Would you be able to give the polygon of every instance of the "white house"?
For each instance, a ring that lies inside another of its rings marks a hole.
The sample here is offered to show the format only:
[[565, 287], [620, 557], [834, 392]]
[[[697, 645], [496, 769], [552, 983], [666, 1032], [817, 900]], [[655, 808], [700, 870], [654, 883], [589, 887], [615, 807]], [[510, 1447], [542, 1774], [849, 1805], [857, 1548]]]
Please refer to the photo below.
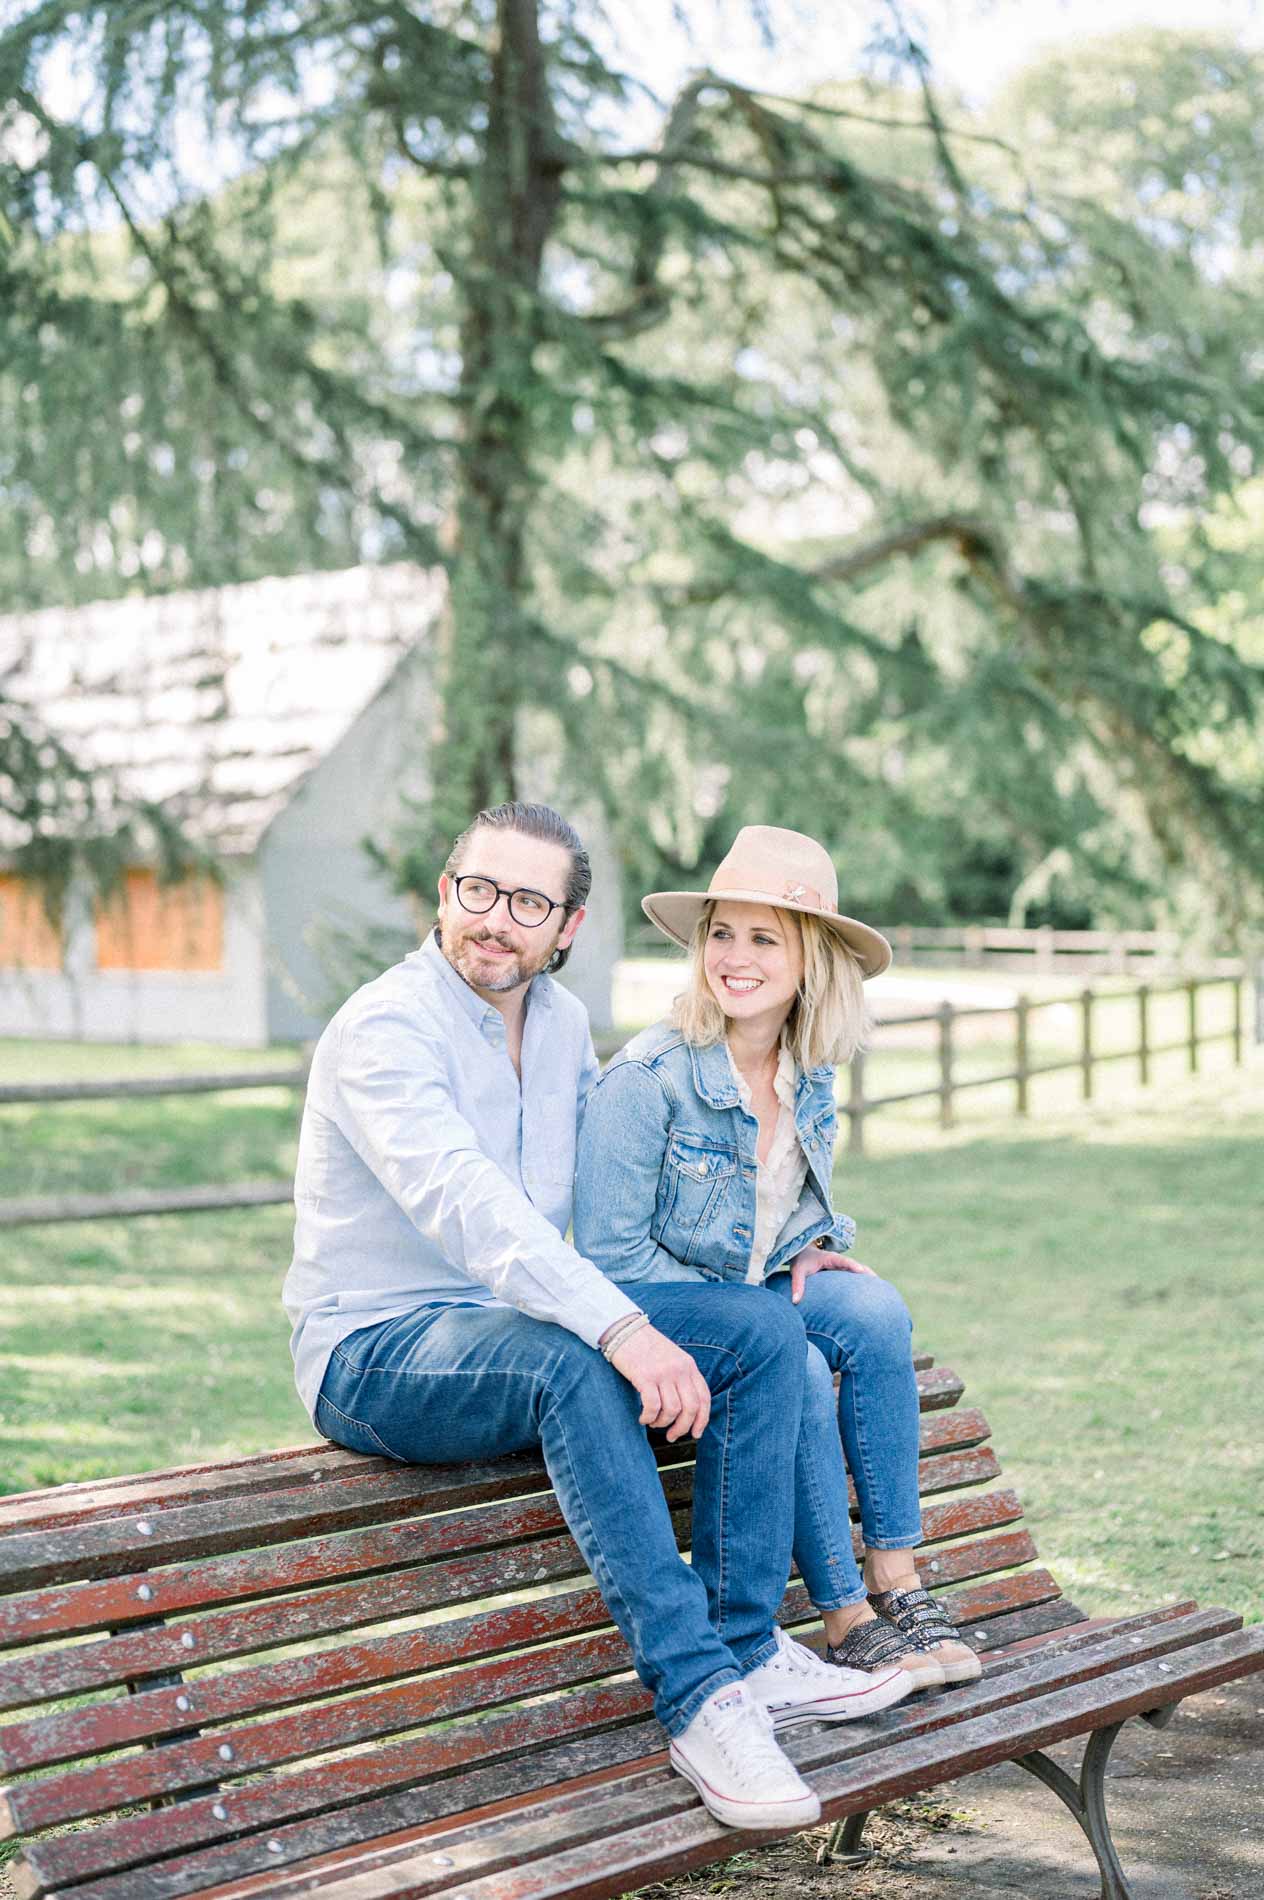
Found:
[[[224, 879], [163, 886], [152, 863], [129, 866], [119, 898], [105, 907], [80, 891], [70, 901], [64, 938], [48, 927], [38, 894], [18, 877], [0, 834], [0, 1035], [150, 1041], [194, 1040], [248, 1046], [312, 1036], [350, 985], [329, 956], [333, 940], [375, 942], [383, 965], [417, 941], [418, 920], [371, 861], [363, 840], [390, 838], [410, 798], [424, 794], [432, 702], [429, 655], [443, 600], [443, 575], [399, 563], [0, 618], [0, 681], [82, 765], [110, 768], [128, 793], [190, 814], [190, 829], [213, 848]], [[612, 968], [622, 949], [616, 862], [602, 820], [583, 810], [576, 816], [594, 858], [595, 898], [564, 980], [584, 998], [598, 1027], [609, 1025]], [[530, 790], [573, 811], [559, 758]]]

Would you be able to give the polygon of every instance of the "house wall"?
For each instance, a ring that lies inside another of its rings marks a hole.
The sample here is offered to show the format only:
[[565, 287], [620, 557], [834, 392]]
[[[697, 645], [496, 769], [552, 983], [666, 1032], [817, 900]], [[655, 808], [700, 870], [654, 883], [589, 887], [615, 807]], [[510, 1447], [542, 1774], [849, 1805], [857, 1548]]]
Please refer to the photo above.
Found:
[[334, 933], [358, 942], [372, 938], [383, 968], [418, 943], [418, 927], [407, 901], [394, 892], [363, 846], [367, 836], [385, 845], [403, 813], [403, 798], [424, 790], [423, 743], [431, 720], [430, 687], [420, 657], [406, 660], [331, 752], [312, 770], [266, 833], [259, 855], [267, 933], [267, 1020], [274, 1040], [315, 1036], [358, 979], [332, 966], [328, 943]]
[[[267, 1017], [272, 1039], [313, 1037], [352, 988], [417, 945], [421, 926], [409, 902], [394, 893], [363, 847], [367, 835], [385, 844], [406, 816], [406, 800], [426, 793], [425, 745], [433, 720], [432, 690], [423, 655], [407, 659], [338, 745], [311, 772], [267, 832], [259, 856], [267, 930]], [[593, 896], [563, 980], [584, 1001], [597, 1028], [609, 1027], [614, 963], [622, 953], [622, 923], [617, 858], [603, 817], [578, 808], [542, 778], [524, 789], [524, 797], [548, 799], [573, 818], [591, 854], [594, 872]], [[355, 972], [332, 967], [328, 945], [331, 932], [372, 945], [377, 957]]]
[[225, 866], [222, 967], [216, 971], [146, 971], [98, 969], [96, 931], [92, 907], [85, 893], [73, 895], [69, 905], [66, 955], [63, 969], [0, 969], [0, 1036], [131, 1042], [201, 1041], [228, 1046], [255, 1047], [267, 1042], [260, 883], [252, 865]]

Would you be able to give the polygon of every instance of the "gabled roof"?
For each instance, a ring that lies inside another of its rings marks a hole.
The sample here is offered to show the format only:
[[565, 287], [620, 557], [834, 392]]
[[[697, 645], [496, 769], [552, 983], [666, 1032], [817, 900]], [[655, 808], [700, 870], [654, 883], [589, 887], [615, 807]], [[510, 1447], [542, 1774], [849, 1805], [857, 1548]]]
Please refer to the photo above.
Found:
[[338, 743], [409, 650], [428, 643], [444, 597], [443, 573], [404, 563], [257, 581], [214, 589], [0, 617], [0, 693], [31, 710], [81, 765], [111, 770], [125, 795], [167, 805], [198, 836], [221, 852], [250, 853], [306, 773]]

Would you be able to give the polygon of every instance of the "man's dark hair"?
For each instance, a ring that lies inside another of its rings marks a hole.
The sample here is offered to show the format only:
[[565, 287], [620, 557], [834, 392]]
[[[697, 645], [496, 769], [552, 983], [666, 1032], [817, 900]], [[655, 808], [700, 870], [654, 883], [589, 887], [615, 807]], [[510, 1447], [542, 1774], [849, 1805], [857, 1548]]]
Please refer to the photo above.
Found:
[[[514, 832], [567, 849], [571, 862], [563, 900], [567, 917], [584, 905], [591, 889], [592, 875], [590, 860], [575, 829], [557, 812], [546, 805], [512, 801], [480, 812], [454, 842], [444, 867], [445, 874], [450, 878], [458, 875], [466, 848], [474, 833], [483, 828]], [[569, 958], [569, 947], [556, 949], [547, 967], [550, 973], [560, 970]]]

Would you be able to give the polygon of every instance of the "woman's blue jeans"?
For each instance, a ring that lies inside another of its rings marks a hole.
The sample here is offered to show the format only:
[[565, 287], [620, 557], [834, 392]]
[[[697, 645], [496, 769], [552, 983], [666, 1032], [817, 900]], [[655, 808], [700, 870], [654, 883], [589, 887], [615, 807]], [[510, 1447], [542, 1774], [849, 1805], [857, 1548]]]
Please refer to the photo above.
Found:
[[[900, 1293], [882, 1278], [826, 1269], [808, 1277], [798, 1311], [806, 1327], [809, 1344], [802, 1424], [796, 1458], [794, 1557], [813, 1603], [822, 1611], [863, 1602], [866, 1589], [853, 1550], [847, 1491], [847, 1469], [855, 1485], [865, 1546], [870, 1549], [914, 1549], [921, 1541], [918, 1476], [919, 1403], [911, 1349], [912, 1321]], [[790, 1304], [790, 1275], [776, 1274], [767, 1286]], [[836, 1399], [833, 1374], [842, 1374]]]
[[774, 1623], [790, 1570], [796, 1451], [804, 1385], [804, 1331], [798, 1312], [756, 1288], [669, 1283], [638, 1286], [636, 1296], [656, 1326], [692, 1355], [713, 1393], [711, 1419], [697, 1447], [691, 1566], [681, 1559], [636, 1391], [598, 1352], [561, 1327], [501, 1306], [430, 1305], [354, 1333], [334, 1349], [315, 1409], [316, 1428], [345, 1447], [420, 1464], [459, 1464], [539, 1445], [567, 1522], [670, 1735], [680, 1734], [707, 1696], [765, 1661], [775, 1648]]

